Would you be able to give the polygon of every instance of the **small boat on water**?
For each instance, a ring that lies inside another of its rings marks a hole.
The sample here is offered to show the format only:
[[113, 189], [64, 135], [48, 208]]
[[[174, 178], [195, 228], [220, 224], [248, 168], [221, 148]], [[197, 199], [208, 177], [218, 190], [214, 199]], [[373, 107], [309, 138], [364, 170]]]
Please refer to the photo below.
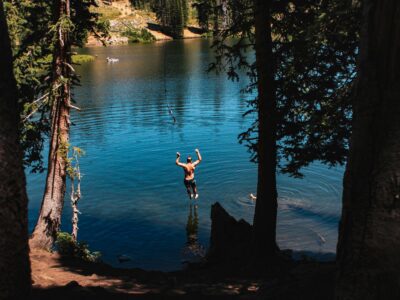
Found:
[[118, 58], [112, 58], [108, 57], [106, 58], [107, 62], [111, 63], [115, 63], [120, 61], [119, 60]]

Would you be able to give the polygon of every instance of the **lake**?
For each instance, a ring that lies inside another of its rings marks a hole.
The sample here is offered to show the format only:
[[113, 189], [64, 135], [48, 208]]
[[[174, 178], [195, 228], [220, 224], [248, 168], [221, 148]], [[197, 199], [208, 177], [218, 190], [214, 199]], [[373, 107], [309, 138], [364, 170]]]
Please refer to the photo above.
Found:
[[[232, 216], [253, 222], [254, 204], [247, 195], [256, 192], [256, 165], [250, 162], [246, 148], [237, 141], [238, 134], [246, 129], [251, 122], [251, 118], [243, 118], [242, 114], [246, 111], [246, 99], [252, 96], [240, 93], [247, 81], [230, 82], [224, 74], [207, 73], [206, 69], [213, 59], [210, 41], [197, 39], [159, 43], [83, 49], [79, 52], [95, 55], [97, 60], [76, 67], [82, 86], [74, 88], [74, 97], [82, 112], [72, 112], [71, 145], [81, 147], [87, 154], [81, 158], [81, 170], [83, 174], [82, 189], [83, 196], [80, 203], [79, 239], [87, 241], [91, 249], [101, 251], [104, 262], [121, 267], [138, 267], [146, 269], [173, 270], [182, 268], [184, 262], [199, 259], [208, 247], [210, 231], [210, 206], [218, 200]], [[277, 239], [280, 247], [313, 253], [323, 259], [335, 252], [340, 214], [343, 168], [330, 168], [316, 163], [304, 170], [305, 179], [296, 179], [283, 175], [278, 175], [279, 206]], [[188, 154], [195, 156], [194, 148], [199, 148], [204, 160], [195, 171], [200, 197], [196, 202], [188, 199], [183, 183], [183, 171], [175, 165], [176, 151], [180, 152], [184, 161]], [[45, 182], [44, 174], [28, 174], [29, 226], [32, 231], [37, 218]], [[67, 192], [61, 230], [71, 231], [71, 208]], [[130, 256], [131, 261], [121, 264], [117, 260], [118, 255]], [[106, 57], [120, 58], [118, 63], [107, 63]], [[168, 107], [172, 108], [176, 123], [169, 114]]]

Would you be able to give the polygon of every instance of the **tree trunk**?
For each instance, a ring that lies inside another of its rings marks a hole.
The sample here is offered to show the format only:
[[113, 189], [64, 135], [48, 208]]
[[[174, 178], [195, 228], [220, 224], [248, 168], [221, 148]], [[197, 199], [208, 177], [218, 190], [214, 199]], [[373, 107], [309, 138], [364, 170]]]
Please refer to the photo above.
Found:
[[344, 180], [342, 219], [340, 223], [339, 238], [337, 253], [338, 263], [338, 273], [335, 299], [400, 299], [400, 125], [400, 2], [396, 0], [364, 0], [364, 24], [361, 39], [358, 72], [358, 80], [354, 97], [353, 133], [351, 142], [349, 159], [346, 169]]
[[216, 36], [218, 37], [220, 31], [219, 24], [220, 10], [219, 12], [220, 1], [222, 0], [214, 0], [213, 5], [213, 12], [214, 22], [213, 26], [214, 36]]
[[27, 201], [25, 178], [22, 162], [22, 151], [19, 144], [18, 135], [18, 129], [19, 117], [17, 101], [17, 88], [13, 73], [12, 56], [9, 36], [4, 12], [3, 1], [0, 0], [0, 52], [2, 56], [0, 60], [0, 179], [0, 299], [27, 299], [31, 284], [30, 271], [28, 237]]
[[[78, 228], [79, 216], [78, 203], [81, 197], [81, 186], [80, 188], [81, 180], [81, 175], [79, 162], [78, 153], [74, 152], [73, 158], [75, 163], [75, 171], [74, 169], [75, 174], [71, 175], [73, 176], [71, 182], [71, 194], [72, 216], [72, 237], [75, 242], [77, 242], [77, 238], [79, 227]], [[77, 187], [75, 192], [75, 190], [75, 177], [77, 181]]]
[[272, 50], [271, 25], [271, 18], [270, 14], [271, 0], [254, 0], [255, 26], [255, 42], [256, 62], [258, 81], [257, 85], [258, 91], [258, 172], [257, 197], [254, 219], [254, 246], [256, 259], [272, 257], [278, 248], [276, 242], [277, 199], [276, 178], [276, 161], [277, 157], [276, 142], [276, 131], [277, 127], [276, 112], [276, 101], [274, 77], [274, 66]]
[[229, 24], [229, 16], [228, 5], [227, 0], [223, 0], [221, 1], [221, 5], [222, 23], [222, 29], [225, 30], [228, 28]]
[[[32, 236], [31, 246], [50, 250], [53, 245], [60, 226], [66, 187], [66, 175], [68, 144], [69, 140], [70, 114], [70, 107], [71, 97], [70, 93], [71, 61], [71, 49], [68, 30], [62, 30], [60, 28], [57, 42], [55, 46], [53, 61], [53, 89], [57, 90], [53, 98], [52, 109], [51, 113], [52, 125], [48, 163], [48, 170], [44, 195], [38, 220]], [[56, 6], [55, 17], [57, 23], [64, 17], [69, 18], [70, 14], [69, 0], [59, 0]]]

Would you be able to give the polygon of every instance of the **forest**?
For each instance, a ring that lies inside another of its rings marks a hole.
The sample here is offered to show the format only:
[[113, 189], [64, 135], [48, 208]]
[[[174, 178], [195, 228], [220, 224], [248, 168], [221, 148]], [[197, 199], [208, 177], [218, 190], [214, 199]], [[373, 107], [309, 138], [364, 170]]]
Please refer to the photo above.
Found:
[[400, 96], [400, 2], [394, 0], [56, 0], [0, 0], [0, 204], [0, 299], [256, 299], [400, 299]]

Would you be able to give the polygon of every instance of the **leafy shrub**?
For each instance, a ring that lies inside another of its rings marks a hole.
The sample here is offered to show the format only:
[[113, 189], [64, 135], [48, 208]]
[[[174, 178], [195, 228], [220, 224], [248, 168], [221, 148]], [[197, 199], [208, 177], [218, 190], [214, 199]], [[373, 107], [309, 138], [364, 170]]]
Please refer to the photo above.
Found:
[[[91, 55], [85, 54], [75, 54], [70, 58], [72, 58], [72, 62], [75, 64], [79, 64], [87, 62], [90, 62], [95, 60], [95, 57]], [[52, 63], [53, 57], [50, 53], [49, 55], [48, 55], [39, 61], [48, 64]]]
[[83, 54], [74, 54], [76, 55], [72, 55], [72, 62], [76, 64], [84, 63], [86, 62], [90, 62], [95, 60], [95, 57], [91, 55]]
[[128, 37], [130, 43], [149, 43], [155, 41], [155, 37], [147, 30], [143, 28], [141, 29], [130, 29], [122, 33], [124, 34], [121, 35]]
[[74, 241], [72, 235], [66, 232], [59, 232], [57, 235], [57, 239], [55, 245], [58, 252], [61, 256], [78, 258], [88, 262], [100, 262], [101, 252], [91, 252], [87, 243], [83, 241], [79, 242]]

